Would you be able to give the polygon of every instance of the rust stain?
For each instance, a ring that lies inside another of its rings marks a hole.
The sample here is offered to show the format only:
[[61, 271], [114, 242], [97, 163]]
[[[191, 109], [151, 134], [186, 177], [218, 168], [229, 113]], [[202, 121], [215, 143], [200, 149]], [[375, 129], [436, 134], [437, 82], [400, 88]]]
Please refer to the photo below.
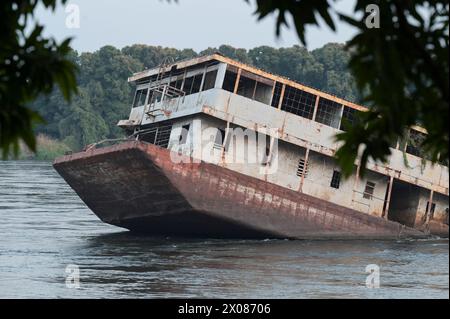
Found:
[[[257, 234], [268, 237], [299, 238], [398, 238], [398, 224], [381, 218], [372, 216], [307, 195], [212, 164], [203, 162], [199, 163], [178, 164], [171, 161], [170, 151], [144, 142], [131, 141], [117, 145], [61, 157], [54, 162], [54, 167], [93, 211], [105, 222], [131, 229], [144, 229], [151, 233], [200, 234], [208, 233], [208, 228], [213, 234], [229, 235], [238, 233], [242, 235]], [[423, 233], [406, 227], [401, 234], [406, 237], [424, 237]], [[177, 222], [174, 216], [183, 221], [186, 227]]]

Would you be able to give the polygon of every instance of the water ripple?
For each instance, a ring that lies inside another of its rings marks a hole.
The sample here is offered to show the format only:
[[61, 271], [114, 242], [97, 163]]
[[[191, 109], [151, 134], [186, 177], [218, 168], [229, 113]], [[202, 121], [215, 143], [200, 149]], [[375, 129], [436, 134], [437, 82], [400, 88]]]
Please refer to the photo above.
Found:
[[[448, 241], [328, 241], [254, 240], [189, 240], [138, 236], [100, 222], [47, 162], [0, 162], [0, 212], [2, 220], [0, 224], [0, 298], [258, 298], [449, 298], [449, 268]], [[81, 289], [68, 289], [65, 284], [65, 267], [70, 264], [80, 265]], [[365, 267], [369, 264], [380, 265], [381, 289], [367, 289]]]

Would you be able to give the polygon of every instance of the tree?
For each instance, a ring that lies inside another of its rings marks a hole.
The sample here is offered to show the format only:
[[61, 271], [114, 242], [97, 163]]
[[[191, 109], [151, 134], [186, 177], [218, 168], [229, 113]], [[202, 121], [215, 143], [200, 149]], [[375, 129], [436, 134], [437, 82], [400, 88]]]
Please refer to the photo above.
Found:
[[[70, 38], [59, 44], [52, 38], [45, 38], [42, 34], [43, 26], [37, 23], [32, 26], [31, 21], [35, 8], [39, 5], [54, 10], [57, 0], [11, 0], [1, 2], [0, 7], [0, 139], [0, 148], [3, 158], [7, 157], [12, 147], [14, 154], [18, 154], [20, 140], [24, 141], [28, 148], [35, 152], [36, 145], [33, 124], [44, 121], [38, 113], [27, 106], [32, 101], [42, 94], [49, 94], [53, 89], [55, 84], [59, 87], [64, 98], [68, 101], [76, 90], [75, 65], [66, 57], [70, 50], [69, 46]], [[63, 4], [67, 0], [61, 0]]]
[[36, 126], [35, 131], [63, 141], [74, 150], [79, 150], [86, 145], [105, 138], [115, 138], [122, 135], [122, 130], [116, 126], [118, 121], [128, 116], [132, 97], [132, 87], [127, 82], [127, 76], [143, 69], [143, 64], [131, 56], [112, 46], [105, 46], [95, 52], [78, 54], [75, 50], [70, 52], [69, 57], [77, 66], [78, 71], [77, 78], [78, 93], [70, 102], [65, 101], [59, 90], [55, 89], [50, 95], [40, 97], [31, 104], [31, 108], [40, 114], [46, 121], [45, 125]]
[[[276, 32], [279, 36], [282, 25], [290, 27], [286, 16], [292, 15], [294, 26], [302, 43], [306, 44], [305, 35], [306, 29], [312, 25], [318, 25], [319, 17], [334, 31], [336, 17], [356, 28], [357, 34], [348, 42], [347, 47], [351, 53], [349, 67], [355, 78], [363, 102], [371, 109], [367, 112], [363, 112], [359, 121], [345, 132], [337, 135], [337, 140], [342, 141], [344, 145], [335, 153], [346, 177], [352, 173], [355, 161], [359, 156], [362, 174], [369, 159], [385, 162], [391, 153], [389, 147], [398, 139], [405, 139], [409, 133], [407, 128], [418, 123], [428, 131], [421, 144], [424, 154], [434, 162], [440, 161], [448, 165], [449, 153], [449, 128], [448, 124], [449, 104], [449, 9], [448, 0], [355, 0], [354, 16], [365, 16], [362, 21], [341, 13], [335, 7], [336, 0], [256, 0], [257, 7], [256, 14], [262, 19], [273, 13], [277, 15]], [[366, 21], [372, 19], [366, 16], [366, 9], [373, 9], [372, 4], [376, 4], [375, 12], [380, 24], [379, 28], [366, 25]], [[335, 82], [335, 75], [329, 73], [330, 81]]]

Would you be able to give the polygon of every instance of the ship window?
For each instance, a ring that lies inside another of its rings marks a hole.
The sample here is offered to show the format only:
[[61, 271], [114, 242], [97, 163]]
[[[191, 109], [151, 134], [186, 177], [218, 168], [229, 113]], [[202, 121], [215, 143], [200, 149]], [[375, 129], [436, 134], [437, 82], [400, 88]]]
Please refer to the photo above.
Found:
[[306, 160], [302, 158], [299, 161], [297, 171], [297, 176], [302, 177], [307, 177], [308, 171], [308, 163], [304, 161]]
[[363, 195], [363, 198], [372, 200], [373, 198], [374, 191], [376, 184], [370, 181], [367, 181]]
[[421, 146], [426, 137], [427, 136], [423, 133], [411, 129], [409, 133], [409, 137], [406, 148], [406, 153], [416, 156], [421, 157], [423, 157], [424, 154], [422, 149]]
[[203, 74], [198, 74], [196, 75], [185, 79], [185, 82], [183, 87], [183, 91], [184, 91], [186, 95], [197, 93], [200, 91], [201, 84], [202, 80]]
[[176, 89], [181, 89], [183, 78], [184, 77], [178, 77], [178, 78], [170, 83], [170, 86], [173, 87], [178, 88]]
[[159, 103], [161, 101], [162, 97], [162, 93], [159, 91], [151, 90], [149, 95], [148, 104]]
[[261, 160], [261, 164], [262, 166], [266, 166], [270, 165], [271, 156], [270, 152], [270, 148], [271, 138], [269, 135], [263, 135], [265, 136], [265, 140], [264, 142], [260, 142], [260, 134], [256, 134], [256, 141], [258, 149], [258, 156]]
[[357, 119], [357, 112], [360, 112], [355, 109], [345, 106], [344, 106], [342, 118], [340, 128], [340, 130], [344, 131], [348, 128], [346, 127], [352, 126], [356, 123]]
[[179, 144], [181, 145], [186, 144], [188, 135], [190, 128], [190, 124], [188, 124], [183, 126], [182, 125], [181, 135], [180, 133], [179, 140]]
[[316, 97], [315, 95], [286, 85], [286, 87], [283, 100], [281, 108], [284, 111], [288, 112], [310, 119], [313, 117], [314, 108]]
[[206, 73], [204, 82], [203, 91], [205, 91], [214, 88], [217, 75], [217, 70], [215, 70]]
[[156, 134], [157, 136], [157, 128], [154, 128], [150, 129], [145, 131], [147, 132], [141, 133], [139, 135], [139, 139], [146, 142], [153, 144], [155, 144]]
[[431, 220], [432, 219], [433, 219], [435, 211], [436, 205], [437, 204], [433, 202], [431, 205], [430, 211], [428, 212], [429, 208], [430, 203], [431, 202], [427, 201], [426, 206], [426, 213], [427, 211], [429, 215]]
[[155, 145], [165, 148], [169, 147], [168, 146], [172, 128], [172, 125], [167, 125], [169, 126], [164, 126], [158, 127], [158, 128], [155, 141]]
[[191, 89], [192, 87], [193, 81], [193, 77], [188, 77], [190, 78], [186, 78], [184, 82], [183, 89], [182, 89], [185, 93], [186, 95], [190, 94]]
[[274, 81], [259, 76], [250, 72], [244, 70], [241, 74], [238, 85], [237, 94], [260, 102], [265, 104], [269, 104], [272, 94], [273, 85]]
[[214, 143], [214, 148], [219, 149], [221, 149], [225, 138], [225, 130], [223, 129], [217, 129], [217, 130]]
[[278, 108], [279, 102], [281, 97], [282, 85], [281, 83], [277, 82], [276, 82], [274, 91], [272, 100], [271, 105], [272, 106], [276, 108]]
[[141, 140], [162, 147], [166, 148], [168, 147], [170, 135], [171, 135], [172, 125], [166, 125], [164, 126], [154, 127], [150, 129], [146, 129], [144, 132], [139, 134], [139, 140]]
[[266, 104], [270, 104], [273, 88], [273, 81], [269, 80], [259, 77], [257, 80], [256, 88], [255, 90], [254, 99], [259, 102]]
[[225, 90], [226, 90], [233, 93], [234, 91], [235, 84], [237, 79], [237, 75], [235, 72], [228, 70], [227, 70], [225, 74], [225, 76], [222, 88]]
[[153, 96], [154, 90], [150, 90], [148, 98], [148, 103], [146, 104], [152, 104], [153, 100]]
[[339, 128], [340, 117], [342, 105], [338, 103], [324, 98], [320, 98], [319, 100], [316, 117], [315, 121], [335, 128]]
[[142, 90], [137, 90], [136, 93], [134, 101], [133, 107], [137, 107], [142, 106], [145, 104], [146, 97], [147, 95], [148, 89], [140, 89]]
[[248, 77], [247, 74], [250, 75], [248, 72], [242, 71], [242, 73], [239, 82], [237, 92], [237, 94], [248, 98], [253, 99], [256, 89], [256, 80]]
[[192, 88], [190, 92], [190, 94], [192, 94], [200, 92], [201, 85], [203, 76], [203, 74], [198, 74], [193, 77], [194, 78], [193, 81]]
[[332, 179], [331, 180], [330, 187], [334, 188], [339, 189], [340, 186], [341, 174], [339, 171], [334, 170], [333, 173]]

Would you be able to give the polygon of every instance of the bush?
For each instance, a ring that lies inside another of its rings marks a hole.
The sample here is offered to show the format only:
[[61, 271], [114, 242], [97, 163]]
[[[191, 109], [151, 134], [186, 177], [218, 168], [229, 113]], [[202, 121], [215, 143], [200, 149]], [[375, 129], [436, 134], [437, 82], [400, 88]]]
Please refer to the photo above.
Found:
[[56, 157], [64, 155], [67, 152], [71, 151], [70, 147], [60, 141], [51, 138], [43, 134], [39, 134], [37, 137], [37, 149], [36, 153], [33, 153], [22, 144], [19, 157], [20, 160], [54, 160]]

